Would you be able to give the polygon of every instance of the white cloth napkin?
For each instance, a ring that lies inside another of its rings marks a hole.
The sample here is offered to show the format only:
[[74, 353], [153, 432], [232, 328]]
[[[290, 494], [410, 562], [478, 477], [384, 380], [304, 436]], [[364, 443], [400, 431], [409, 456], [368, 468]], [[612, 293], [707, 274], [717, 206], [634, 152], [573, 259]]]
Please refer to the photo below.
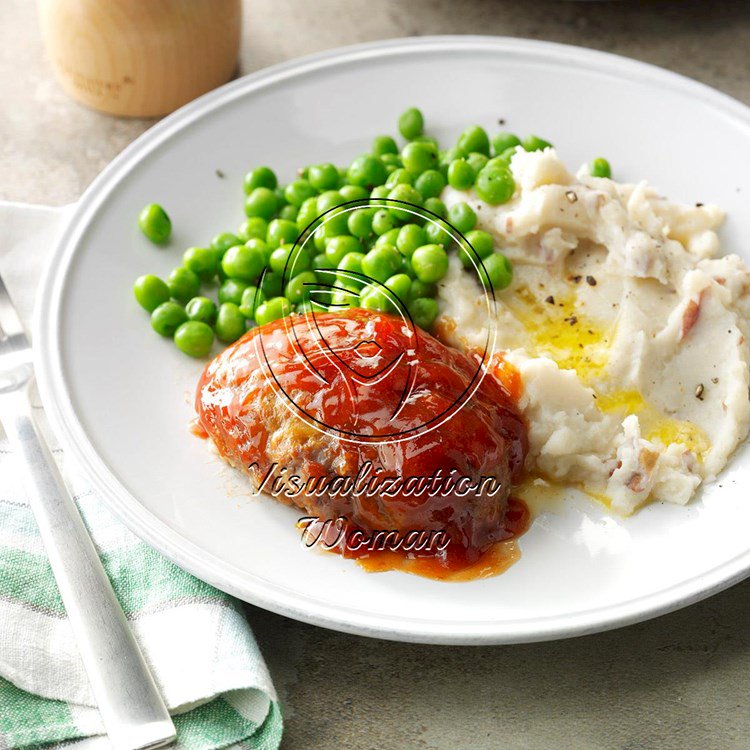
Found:
[[[175, 720], [178, 732], [177, 747], [192, 750], [232, 747], [276, 750], [282, 733], [281, 714], [271, 678], [240, 606], [235, 601], [175, 566], [124, 528], [106, 509], [58, 449], [53, 450], [81, 510], [115, 590]], [[98, 749], [109, 746], [35, 522], [16, 477], [14, 459], [0, 429], [0, 749], [61, 743]], [[40, 273], [71, 210], [0, 203], [0, 272], [28, 331]]]

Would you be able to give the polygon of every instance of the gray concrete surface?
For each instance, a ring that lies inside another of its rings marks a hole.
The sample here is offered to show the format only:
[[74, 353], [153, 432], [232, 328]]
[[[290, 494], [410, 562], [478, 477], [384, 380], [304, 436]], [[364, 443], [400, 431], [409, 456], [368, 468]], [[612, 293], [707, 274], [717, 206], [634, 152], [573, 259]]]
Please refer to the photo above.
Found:
[[[704, 602], [651, 622], [608, 633], [557, 643], [488, 648], [440, 648], [379, 642], [310, 627], [249, 607], [248, 611], [285, 703], [287, 725], [284, 747], [295, 750], [509, 748], [514, 750], [676, 748], [743, 749], [750, 747], [750, 633], [750, 581]], [[315, 0], [250, 0], [247, 4], [241, 72], [314, 51], [378, 38], [437, 33], [486, 33], [546, 39], [609, 50], [658, 64], [699, 79], [750, 104], [750, 4], [742, 2], [700, 2], [598, 3], [501, 0]], [[76, 199], [104, 165], [151, 122], [118, 120], [89, 111], [70, 101], [58, 87], [45, 60], [31, 0], [1, 0], [0, 5], [0, 198], [59, 205]]]

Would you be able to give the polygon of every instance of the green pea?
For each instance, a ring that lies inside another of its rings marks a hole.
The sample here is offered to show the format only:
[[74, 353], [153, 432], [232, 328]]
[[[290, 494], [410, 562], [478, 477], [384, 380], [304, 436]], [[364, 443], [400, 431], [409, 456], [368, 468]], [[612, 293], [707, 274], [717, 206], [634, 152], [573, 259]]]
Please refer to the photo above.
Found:
[[477, 217], [473, 209], [466, 202], [460, 202], [455, 204], [449, 209], [447, 218], [450, 224], [460, 233], [465, 234], [476, 227]]
[[154, 309], [151, 314], [151, 323], [152, 329], [160, 335], [167, 337], [172, 337], [179, 326], [187, 320], [187, 316], [183, 307], [175, 302], [171, 301], [165, 301]]
[[505, 169], [509, 168], [512, 157], [515, 153], [516, 149], [512, 148], [498, 156], [496, 156], [489, 160], [485, 166], [486, 169], [493, 169], [498, 168]]
[[380, 157], [382, 162], [386, 165], [387, 170], [391, 170], [403, 167], [403, 163], [399, 154], [397, 153], [388, 153], [384, 154]]
[[285, 245], [275, 249], [271, 255], [269, 263], [271, 270], [288, 280], [304, 271], [310, 270], [311, 266], [311, 260], [310, 255], [306, 248]]
[[439, 144], [436, 138], [423, 134], [412, 139], [413, 141], [431, 144], [437, 151], [439, 148]]
[[589, 167], [591, 176], [602, 178], [611, 178], [611, 168], [609, 163], [605, 158], [600, 157], [595, 159], [591, 162]]
[[492, 144], [495, 155], [500, 155], [510, 149], [515, 149], [516, 147], [521, 145], [521, 141], [515, 134], [507, 132], [501, 132], [492, 137]]
[[337, 283], [336, 289], [331, 292], [330, 299], [331, 304], [328, 309], [331, 311], [337, 311], [343, 308], [355, 308], [360, 306], [360, 302], [359, 289], [349, 285]]
[[411, 223], [405, 225], [400, 228], [396, 241], [396, 247], [405, 257], [410, 257], [418, 247], [427, 244], [427, 237], [423, 228], [417, 224]]
[[402, 262], [400, 270], [400, 273], [408, 275], [411, 279], [416, 278], [411, 264], [410, 258], [402, 255]]
[[184, 266], [194, 272], [204, 282], [212, 280], [215, 276], [218, 268], [217, 259], [217, 252], [208, 248], [192, 247], [187, 249], [183, 255], [183, 262]]
[[325, 251], [326, 257], [333, 266], [338, 266], [339, 262], [349, 253], [361, 253], [363, 248], [361, 243], [357, 238], [347, 235], [343, 235], [332, 238], [327, 244]]
[[363, 155], [356, 158], [350, 166], [347, 172], [347, 178], [349, 183], [371, 189], [376, 186], [384, 183], [386, 179], [386, 168], [382, 161], [377, 157], [369, 155]]
[[245, 244], [245, 246], [259, 252], [263, 258], [265, 266], [267, 265], [271, 256], [272, 250], [263, 239], [251, 238]]
[[489, 138], [485, 130], [478, 125], [474, 125], [465, 129], [459, 138], [457, 144], [457, 148], [460, 153], [465, 156], [473, 152], [478, 152], [487, 155], [490, 153], [490, 147]]
[[314, 165], [309, 168], [307, 178], [309, 182], [316, 190], [321, 191], [334, 190], [338, 188], [340, 184], [340, 177], [339, 172], [336, 166], [330, 163], [322, 163], [324, 164]]
[[[211, 242], [210, 247], [218, 252], [219, 258], [223, 257], [224, 253], [231, 247], [242, 244], [243, 240], [238, 236], [228, 232], [224, 232], [215, 236]], [[265, 239], [265, 230], [262, 236]], [[265, 227], [265, 221], [261, 219]]]
[[341, 258], [336, 267], [339, 270], [355, 272], [356, 273], [360, 273], [362, 268], [362, 261], [365, 255], [363, 251], [354, 251], [348, 253]]
[[462, 158], [462, 153], [456, 147], [452, 147], [439, 153], [439, 160], [441, 166], [447, 166], [453, 161], [457, 159]]
[[318, 214], [321, 215], [345, 202], [340, 192], [336, 190], [329, 190], [318, 196], [317, 205]]
[[385, 185], [381, 185], [383, 186], [378, 186], [372, 190], [370, 194], [370, 198], [371, 202], [377, 203], [388, 196], [390, 189]]
[[292, 205], [298, 207], [306, 200], [317, 195], [317, 190], [311, 183], [303, 179], [298, 179], [288, 184], [284, 190], [284, 196], [287, 202]]
[[471, 152], [466, 158], [466, 160], [474, 170], [477, 173], [486, 166], [489, 160], [489, 157], [479, 152]]
[[405, 169], [410, 173], [416, 175], [420, 174], [428, 169], [432, 169], [438, 166], [438, 157], [437, 148], [430, 143], [412, 141], [405, 146], [401, 154], [402, 161]]
[[394, 228], [395, 224], [394, 218], [389, 210], [385, 209], [378, 209], [373, 217], [372, 224], [373, 231], [378, 235], [382, 235]]
[[385, 282], [385, 286], [390, 289], [402, 304], [401, 306], [405, 307], [408, 301], [412, 282], [411, 278], [407, 274], [399, 273], [388, 278]]
[[412, 319], [416, 325], [424, 330], [430, 330], [438, 315], [439, 309], [437, 301], [431, 298], [416, 298], [408, 304], [408, 309]]
[[273, 190], [277, 187], [278, 183], [275, 173], [268, 167], [262, 166], [248, 172], [245, 176], [243, 182], [244, 194], [249, 195], [257, 188], [261, 187]]
[[324, 253], [327, 243], [330, 239], [326, 233], [325, 225], [320, 225], [313, 231], [313, 243], [316, 251]]
[[408, 170], [401, 168], [392, 172], [386, 179], [385, 186], [389, 188], [392, 188], [399, 184], [412, 184], [412, 175]]
[[412, 279], [409, 294], [409, 300], [412, 301], [418, 298], [428, 297], [431, 298], [437, 296], [437, 286], [433, 283], [424, 282], [418, 279]]
[[218, 311], [215, 328], [217, 338], [227, 343], [232, 343], [241, 337], [246, 332], [246, 324], [244, 315], [241, 312], [237, 304], [230, 302], [226, 302], [221, 305]]
[[474, 230], [466, 233], [466, 238], [477, 254], [481, 258], [487, 257], [494, 252], [494, 240], [491, 234], [482, 230]]
[[447, 174], [447, 179], [450, 186], [457, 190], [467, 190], [471, 188], [474, 183], [476, 178], [476, 174], [474, 169], [464, 158], [457, 159], [450, 163]]
[[317, 277], [320, 282], [330, 282], [332, 278], [332, 274], [325, 272], [336, 269], [335, 267], [328, 259], [324, 253], [320, 253], [313, 258], [312, 263], [312, 269], [316, 274]]
[[373, 216], [374, 212], [369, 208], [363, 208], [352, 211], [348, 216], [347, 225], [350, 233], [354, 236], [360, 238], [365, 238], [371, 235], [373, 230]]
[[400, 184], [393, 188], [388, 196], [390, 200], [398, 201], [407, 205], [402, 208], [397, 208], [391, 205], [390, 210], [397, 220], [404, 222], [410, 220], [414, 215], [413, 211], [420, 208], [422, 201], [422, 197], [414, 187], [404, 184]]
[[239, 307], [241, 313], [248, 319], [254, 319], [256, 309], [266, 298], [262, 291], [256, 286], [249, 286], [243, 291]]
[[167, 279], [167, 283], [171, 297], [184, 304], [199, 293], [200, 285], [200, 278], [192, 271], [184, 267], [178, 267], [171, 272]]
[[449, 261], [446, 251], [439, 244], [428, 244], [416, 249], [411, 259], [412, 267], [418, 279], [428, 283], [433, 283], [442, 279], [447, 274]]
[[318, 217], [317, 198], [317, 197], [307, 199], [301, 206], [297, 214], [296, 223], [297, 228], [300, 233], [307, 229]]
[[262, 276], [260, 282], [260, 288], [265, 298], [269, 299], [280, 296], [282, 292], [284, 278], [283, 274], [267, 270]]
[[378, 237], [373, 247], [375, 248], [385, 246], [395, 246], [398, 238], [399, 231], [399, 227], [395, 227]]
[[428, 212], [435, 214], [441, 218], [445, 218], [447, 215], [447, 209], [443, 201], [435, 197], [427, 198], [424, 203], [424, 209]]
[[400, 116], [398, 122], [398, 129], [401, 135], [407, 140], [412, 140], [423, 134], [424, 125], [424, 119], [420, 110], [414, 107], [412, 107], [403, 112]]
[[362, 261], [365, 256], [363, 252], [350, 252], [342, 257], [337, 266], [338, 270], [345, 272], [340, 278], [347, 283], [355, 286], [360, 285], [359, 281], [347, 274], [362, 274]]
[[170, 290], [167, 284], [161, 279], [154, 275], [142, 275], [135, 281], [133, 289], [134, 295], [139, 305], [149, 312], [153, 312], [158, 306], [170, 299]]
[[180, 325], [174, 335], [174, 341], [178, 348], [184, 353], [192, 357], [199, 358], [205, 357], [210, 353], [214, 338], [214, 333], [211, 327], [203, 322], [192, 320], [188, 320]]
[[426, 199], [439, 196], [446, 184], [446, 180], [442, 173], [434, 168], [421, 173], [414, 184], [415, 187], [422, 197]]
[[497, 252], [482, 260], [482, 266], [480, 269], [480, 276], [496, 290], [501, 290], [509, 286], [513, 278], [513, 274], [512, 265], [505, 255]]
[[172, 227], [171, 221], [165, 210], [159, 204], [150, 204], [142, 209], [138, 217], [138, 225], [145, 236], [152, 242], [156, 244], [163, 244], [169, 239]]
[[393, 312], [395, 308], [390, 295], [385, 290], [380, 287], [375, 286], [371, 286], [360, 296], [360, 305], [366, 309], [373, 310], [380, 312]]
[[309, 295], [312, 288], [317, 287], [317, 277], [313, 271], [304, 271], [293, 278], [288, 282], [285, 291], [286, 298], [293, 304], [297, 304], [303, 302]]
[[346, 202], [349, 202], [368, 199], [369, 195], [369, 192], [367, 188], [356, 185], [343, 185], [339, 191]]
[[222, 269], [228, 277], [248, 282], [255, 281], [260, 275], [265, 265], [266, 260], [261, 250], [257, 246], [239, 245], [228, 249], [221, 262]]
[[500, 167], [494, 167], [491, 169], [483, 169], [478, 175], [475, 187], [478, 197], [487, 203], [495, 205], [505, 203], [511, 199], [515, 191], [515, 181], [509, 169]]
[[270, 222], [266, 239], [267, 246], [273, 251], [281, 245], [294, 243], [298, 236], [298, 231], [296, 223], [280, 219], [275, 219]]
[[527, 151], [538, 151], [553, 147], [551, 143], [535, 135], [530, 135], [522, 141], [523, 148]]
[[249, 285], [242, 281], [234, 279], [228, 279], [220, 285], [218, 292], [218, 299], [220, 304], [228, 303], [232, 303], [236, 305], [240, 305], [245, 291]]
[[425, 223], [424, 229], [428, 244], [434, 244], [446, 246], [451, 242], [451, 237], [446, 226], [442, 222], [436, 221], [429, 221]]
[[312, 270], [323, 269], [328, 269], [335, 268], [326, 257], [325, 252], [317, 254], [312, 258], [311, 264]]
[[[222, 253], [230, 247], [247, 241], [254, 238], [265, 240], [268, 228], [268, 223], [262, 218], [257, 216], [246, 219], [242, 224], [238, 230], [236, 240], [226, 245], [226, 247], [222, 247]], [[218, 235], [222, 237], [225, 235]]]
[[292, 311], [291, 303], [284, 297], [274, 297], [261, 304], [256, 310], [255, 319], [258, 325], [264, 325], [273, 321], [289, 315]]
[[328, 306], [326, 309], [330, 312], [338, 312], [343, 308], [361, 307], [359, 294], [359, 290], [343, 285], [341, 281], [337, 280], [334, 288], [325, 290], [327, 294], [322, 298], [328, 300]]
[[367, 253], [362, 260], [362, 271], [365, 275], [382, 283], [401, 269], [401, 256], [397, 249], [391, 245], [382, 245], [382, 246], [374, 248]]
[[188, 320], [201, 322], [210, 325], [214, 323], [216, 315], [216, 306], [213, 301], [206, 297], [193, 297], [187, 304], [185, 308]]
[[488, 233], [481, 230], [474, 230], [466, 233], [465, 238], [473, 250], [473, 253], [469, 250], [462, 247], [459, 250], [459, 258], [465, 267], [471, 269], [477, 260], [486, 258], [493, 254], [494, 250], [494, 238]]
[[340, 211], [327, 214], [322, 228], [323, 233], [326, 238], [330, 238], [342, 235], [349, 235], [348, 224], [348, 220], [350, 212], [346, 211]]
[[296, 222], [297, 215], [299, 210], [296, 206], [290, 204], [281, 208], [281, 209], [278, 213], [278, 218], [287, 221]]
[[280, 205], [278, 195], [272, 190], [265, 187], [257, 187], [248, 195], [245, 201], [245, 210], [246, 216], [251, 217], [258, 216], [264, 219], [269, 220], [273, 217]]
[[372, 145], [372, 153], [376, 156], [382, 157], [385, 154], [398, 154], [398, 149], [397, 144], [393, 138], [389, 136], [376, 136]]

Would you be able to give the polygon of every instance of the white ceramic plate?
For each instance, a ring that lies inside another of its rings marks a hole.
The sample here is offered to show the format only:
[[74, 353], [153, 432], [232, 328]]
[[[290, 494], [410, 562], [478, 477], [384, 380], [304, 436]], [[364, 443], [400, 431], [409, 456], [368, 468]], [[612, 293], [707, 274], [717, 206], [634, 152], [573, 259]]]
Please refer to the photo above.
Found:
[[[507, 643], [557, 638], [612, 628], [684, 606], [742, 579], [750, 570], [749, 453], [743, 446], [718, 482], [687, 507], [655, 505], [626, 520], [609, 519], [597, 506], [573, 495], [563, 511], [541, 514], [521, 541], [522, 559], [499, 578], [450, 585], [399, 573], [367, 574], [350, 561], [301, 547], [295, 522], [299, 514], [268, 499], [249, 497], [247, 482], [222, 466], [188, 430], [194, 386], [202, 365], [181, 355], [171, 343], [153, 334], [130, 292], [133, 279], [144, 272], [168, 273], [183, 250], [242, 222], [242, 175], [251, 165], [271, 164], [286, 182], [297, 166], [322, 161], [345, 163], [366, 149], [375, 134], [394, 133], [398, 113], [411, 104], [423, 108], [429, 131], [450, 144], [465, 125], [479, 122], [494, 133], [501, 117], [512, 131], [548, 136], [572, 168], [595, 156], [607, 155], [621, 181], [648, 179], [675, 200], [715, 202], [729, 211], [723, 237], [727, 250], [743, 253], [750, 238], [750, 173], [738, 158], [750, 150], [750, 110], [701, 84], [644, 64], [584, 49], [522, 40], [448, 37], [391, 41], [336, 51], [277, 66], [234, 82], [190, 104], [148, 131], [104, 171], [82, 198], [54, 256], [41, 292], [37, 334], [38, 366], [44, 400], [60, 436], [114, 512], [140, 536], [191, 573], [243, 599], [282, 614], [322, 626], [384, 638], [441, 643]], [[157, 250], [140, 235], [135, 220], [140, 207], [153, 200], [164, 204], [174, 221], [171, 247]]]

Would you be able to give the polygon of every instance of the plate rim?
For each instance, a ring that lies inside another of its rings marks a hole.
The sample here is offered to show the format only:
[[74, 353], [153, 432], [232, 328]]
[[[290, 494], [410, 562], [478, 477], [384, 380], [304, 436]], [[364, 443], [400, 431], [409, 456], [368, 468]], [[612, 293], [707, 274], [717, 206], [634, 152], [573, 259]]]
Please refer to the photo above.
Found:
[[125, 488], [103, 462], [77, 418], [62, 375], [59, 310], [63, 300], [64, 283], [81, 236], [101, 205], [133, 165], [185, 126], [244, 95], [286, 79], [329, 67], [369, 58], [437, 51], [494, 51], [555, 60], [563, 64], [615, 73], [628, 80], [643, 80], [700, 97], [704, 106], [711, 106], [750, 127], [750, 107], [705, 84], [657, 66], [610, 53], [577, 46], [521, 38], [445, 35], [390, 39], [342, 47], [287, 61], [244, 76], [204, 95], [161, 120], [125, 148], [88, 186], [68, 218], [41, 278], [34, 317], [35, 363], [40, 394], [53, 431], [109, 509], [134, 533], [184, 570], [233, 596], [283, 616], [339, 631], [390, 640], [436, 644], [510, 644], [560, 639], [613, 629], [662, 615], [716, 594], [750, 575], [750, 545], [745, 552], [709, 570], [660, 591], [607, 606], [565, 614], [497, 621], [469, 621], [421, 620], [320, 603], [313, 598], [259, 580], [254, 575], [217, 558], [157, 518]]

